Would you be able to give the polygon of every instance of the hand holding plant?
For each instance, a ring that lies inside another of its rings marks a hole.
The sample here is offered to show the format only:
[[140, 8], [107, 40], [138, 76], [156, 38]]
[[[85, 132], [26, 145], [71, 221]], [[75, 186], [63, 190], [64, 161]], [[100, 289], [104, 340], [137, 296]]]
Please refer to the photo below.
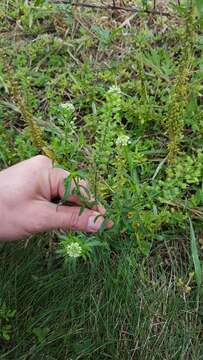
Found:
[[[86, 208], [81, 212], [81, 200], [79, 195], [74, 193], [74, 182], [71, 183], [70, 194], [67, 199], [71, 206], [65, 205], [57, 205], [51, 201], [56, 198], [64, 199], [64, 181], [70, 173], [60, 168], [54, 168], [50, 159], [45, 156], [36, 156], [4, 170], [0, 174], [0, 211], [1, 217], [0, 236], [0, 240], [14, 240], [24, 238], [33, 234], [55, 229], [61, 229], [65, 230], [70, 229], [93, 233], [97, 232], [104, 222], [105, 210], [103, 207], [92, 202], [92, 208]], [[85, 180], [79, 179], [79, 186], [83, 198], [87, 192], [87, 184]], [[106, 224], [106, 228], [111, 227], [111, 222]]]

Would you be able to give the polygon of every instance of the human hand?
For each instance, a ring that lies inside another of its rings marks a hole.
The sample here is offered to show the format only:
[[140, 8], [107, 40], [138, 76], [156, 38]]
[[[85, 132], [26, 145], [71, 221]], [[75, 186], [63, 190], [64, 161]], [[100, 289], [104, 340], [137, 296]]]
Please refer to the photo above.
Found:
[[[70, 229], [93, 233], [97, 232], [104, 221], [105, 209], [100, 205], [96, 205], [91, 209], [85, 209], [80, 215], [80, 201], [77, 195], [71, 194], [68, 199], [74, 206], [58, 205], [51, 202], [52, 199], [58, 197], [62, 199], [64, 195], [64, 179], [68, 176], [68, 172], [60, 168], [54, 168], [50, 159], [45, 156], [39, 155], [27, 160], [23, 161], [0, 172], [0, 240], [12, 240], [21, 239], [34, 234], [54, 229], [61, 229], [66, 230]], [[79, 185], [83, 196], [85, 196], [84, 188], [88, 187], [87, 183], [83, 180], [79, 180]], [[110, 222], [106, 224], [106, 228], [110, 228], [113, 224]], [[71, 185], [71, 192], [74, 188], [74, 184]]]

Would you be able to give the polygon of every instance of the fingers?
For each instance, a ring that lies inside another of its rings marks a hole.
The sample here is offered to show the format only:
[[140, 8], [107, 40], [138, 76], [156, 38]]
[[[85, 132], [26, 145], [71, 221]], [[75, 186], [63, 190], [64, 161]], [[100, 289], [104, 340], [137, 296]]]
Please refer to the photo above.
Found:
[[[91, 233], [96, 233], [100, 228], [104, 221], [104, 217], [100, 213], [90, 209], [85, 209], [80, 215], [80, 207], [76, 206], [75, 207], [63, 206], [58, 206], [52, 203], [44, 203], [45, 208], [44, 212], [46, 212], [45, 223], [41, 222], [41, 227], [43, 227], [42, 231], [50, 230], [55, 229], [63, 229], [64, 231], [68, 230], [76, 230]], [[109, 228], [113, 225], [110, 221], [105, 228]], [[44, 213], [41, 208], [41, 214]]]
[[59, 168], [50, 168], [48, 173], [48, 177], [50, 190], [50, 197], [53, 198], [54, 198], [58, 197], [62, 199], [63, 198], [65, 189], [64, 185], [64, 181], [67, 176], [69, 176], [70, 173], [67, 171], [63, 169]]
[[[51, 198], [58, 197], [62, 199], [63, 199], [65, 191], [64, 181], [67, 176], [69, 176], [69, 172], [64, 170], [65, 169], [57, 168], [50, 168], [49, 171], [49, 182], [50, 188]], [[88, 182], [83, 179], [79, 179], [78, 184], [81, 196], [85, 198], [90, 204], [94, 202], [95, 198], [89, 193], [89, 189]], [[78, 205], [82, 205], [82, 202], [79, 195], [74, 194], [74, 191], [76, 187], [76, 184], [72, 180], [70, 192], [73, 194], [69, 196], [67, 200]], [[92, 205], [92, 209], [99, 212], [100, 214], [105, 215], [106, 211], [104, 207], [100, 204]]]
[[15, 170], [15, 176], [17, 175], [16, 174], [22, 177], [23, 176], [27, 176], [29, 173], [29, 176], [36, 176], [37, 173], [43, 170], [51, 168], [52, 164], [52, 160], [47, 157], [43, 155], [38, 155], [33, 157], [19, 162], [1, 171], [1, 174], [12, 174]]

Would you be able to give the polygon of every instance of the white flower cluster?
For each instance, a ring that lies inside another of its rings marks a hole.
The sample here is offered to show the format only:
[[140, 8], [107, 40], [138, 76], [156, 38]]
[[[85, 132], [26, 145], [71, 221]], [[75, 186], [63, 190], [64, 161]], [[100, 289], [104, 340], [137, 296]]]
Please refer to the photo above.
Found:
[[82, 249], [80, 245], [78, 243], [74, 242], [66, 246], [66, 253], [71, 257], [77, 258], [75, 257], [80, 257], [82, 253]]
[[73, 104], [71, 103], [73, 102], [68, 102], [60, 104], [60, 107], [63, 109], [70, 111], [70, 112], [74, 112], [75, 110], [75, 108]]
[[115, 85], [114, 85], [110, 87], [108, 91], [108, 93], [114, 93], [121, 94], [121, 90], [120, 87], [119, 87]]
[[118, 137], [116, 141], [116, 145], [119, 146], [125, 146], [131, 143], [129, 136], [123, 134], [123, 135], [118, 136]]

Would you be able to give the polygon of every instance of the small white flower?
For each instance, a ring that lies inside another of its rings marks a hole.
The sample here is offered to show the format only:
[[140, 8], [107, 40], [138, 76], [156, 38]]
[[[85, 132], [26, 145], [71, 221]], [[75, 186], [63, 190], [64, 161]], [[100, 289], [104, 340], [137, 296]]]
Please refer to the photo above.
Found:
[[115, 85], [114, 85], [110, 87], [108, 91], [108, 93], [114, 93], [121, 94], [121, 90], [120, 87], [119, 87]]
[[75, 108], [73, 104], [71, 103], [73, 102], [68, 102], [60, 104], [60, 107], [63, 109], [69, 110], [70, 112], [74, 112], [75, 110]]
[[66, 246], [66, 253], [71, 257], [75, 257], [73, 258], [80, 257], [82, 253], [82, 249], [80, 245], [78, 243], [74, 243], [74, 242]]
[[118, 137], [116, 141], [116, 145], [119, 146], [125, 146], [131, 143], [129, 136], [123, 134], [123, 135], [118, 136]]

